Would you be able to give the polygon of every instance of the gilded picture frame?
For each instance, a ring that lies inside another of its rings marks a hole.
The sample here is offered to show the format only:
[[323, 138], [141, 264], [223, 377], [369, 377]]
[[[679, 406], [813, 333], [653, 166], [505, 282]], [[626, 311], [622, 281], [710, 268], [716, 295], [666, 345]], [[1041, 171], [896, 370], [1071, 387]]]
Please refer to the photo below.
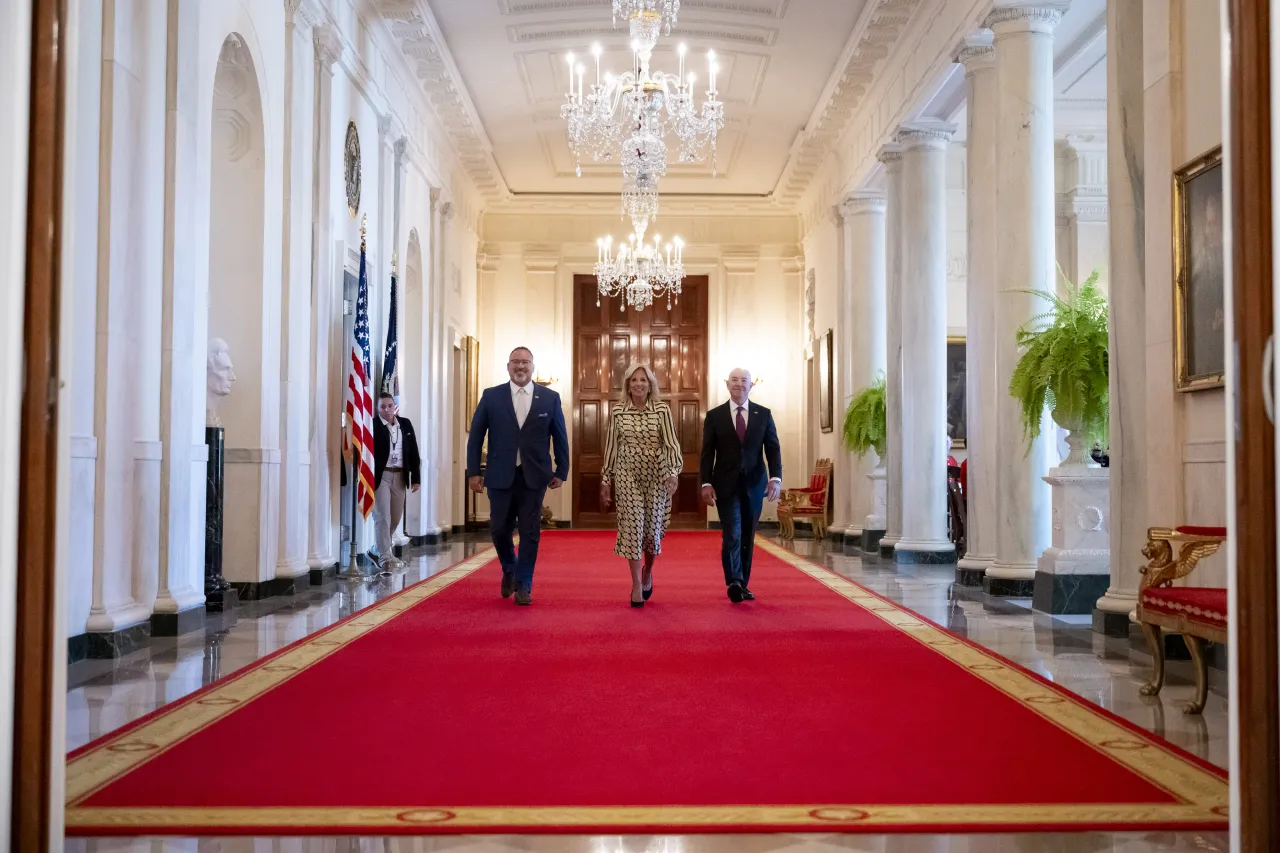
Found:
[[947, 434], [951, 437], [953, 448], [963, 448], [967, 446], [967, 420], [966, 397], [967, 375], [967, 345], [966, 336], [947, 336], [946, 354], [947, 388], [946, 418], [947, 422]]
[[469, 433], [473, 416], [480, 397], [480, 346], [478, 340], [471, 336], [465, 336], [464, 341], [465, 373], [465, 386], [466, 428]]
[[818, 355], [816, 365], [819, 392], [820, 414], [820, 429], [822, 433], [830, 433], [834, 431], [833, 386], [833, 330], [829, 329], [819, 338]]
[[1174, 171], [1173, 240], [1175, 287], [1175, 375], [1177, 391], [1188, 392], [1220, 387], [1224, 384], [1226, 350], [1225, 329], [1223, 216], [1224, 210], [1222, 148], [1218, 145]]

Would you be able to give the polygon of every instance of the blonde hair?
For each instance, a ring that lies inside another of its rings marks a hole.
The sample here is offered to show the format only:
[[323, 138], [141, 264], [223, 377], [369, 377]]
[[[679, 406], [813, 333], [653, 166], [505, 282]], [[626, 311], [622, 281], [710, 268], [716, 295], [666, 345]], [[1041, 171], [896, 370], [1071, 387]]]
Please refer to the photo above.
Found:
[[646, 403], [651, 401], [657, 403], [662, 399], [656, 375], [648, 363], [636, 362], [630, 365], [624, 375], [622, 403], [631, 402], [630, 381], [637, 372], [643, 371], [649, 383], [649, 389]]

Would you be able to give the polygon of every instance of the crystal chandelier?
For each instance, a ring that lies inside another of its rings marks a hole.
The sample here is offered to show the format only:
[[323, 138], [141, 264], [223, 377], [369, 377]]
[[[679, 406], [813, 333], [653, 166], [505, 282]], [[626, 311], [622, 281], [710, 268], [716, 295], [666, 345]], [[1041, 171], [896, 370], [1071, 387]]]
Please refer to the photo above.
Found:
[[680, 5], [680, 0], [612, 0], [613, 19], [615, 27], [619, 17], [629, 20], [634, 31], [636, 21], [657, 19], [656, 26], [660, 26], [666, 34], [670, 34], [671, 29], [675, 24]]
[[683, 266], [683, 242], [677, 237], [663, 247], [660, 235], [655, 235], [651, 244], [644, 239], [644, 232], [638, 225], [627, 243], [623, 241], [614, 255], [612, 236], [597, 240], [598, 259], [594, 269], [598, 284], [597, 307], [601, 304], [601, 297], [620, 297], [620, 310], [624, 312], [629, 304], [634, 310], [642, 310], [652, 305], [655, 297], [666, 296], [669, 310], [682, 292]]
[[644, 172], [657, 176], [665, 175], [667, 158], [665, 139], [670, 132], [680, 139], [679, 163], [701, 162], [710, 150], [714, 176], [717, 134], [724, 124], [724, 110], [716, 89], [717, 64], [713, 50], [708, 52], [709, 83], [705, 100], [699, 108], [694, 101], [695, 73], [685, 73], [686, 45], [679, 45], [679, 73], [651, 72], [649, 66], [653, 46], [657, 38], [657, 28], [638, 39], [634, 19], [632, 29], [633, 70], [616, 77], [606, 74], [602, 80], [600, 70], [601, 46], [593, 45], [596, 81], [588, 93], [585, 88], [585, 67], [569, 53], [570, 91], [560, 113], [567, 123], [569, 146], [574, 156], [577, 175], [581, 175], [580, 163], [584, 154], [596, 161], [607, 160], [617, 154], [625, 172]]

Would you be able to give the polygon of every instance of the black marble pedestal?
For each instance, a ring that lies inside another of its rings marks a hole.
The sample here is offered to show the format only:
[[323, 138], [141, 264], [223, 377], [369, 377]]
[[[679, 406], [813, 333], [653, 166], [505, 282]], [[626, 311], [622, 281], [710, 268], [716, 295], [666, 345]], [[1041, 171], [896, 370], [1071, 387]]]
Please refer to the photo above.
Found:
[[1056, 615], [1069, 614], [1091, 614], [1098, 600], [1104, 596], [1110, 584], [1110, 575], [1072, 574], [1053, 574], [1037, 571], [1034, 579], [1033, 610]]
[[962, 586], [979, 588], [983, 586], [983, 582], [985, 575], [985, 568], [975, 568], [958, 565], [956, 571], [955, 579], [957, 584]]
[[942, 551], [924, 550], [916, 550], [909, 548], [894, 547], [893, 560], [896, 564], [909, 565], [945, 565], [957, 563], [957, 555], [954, 547]]
[[1034, 579], [1019, 579], [997, 578], [984, 574], [983, 583], [984, 592], [990, 596], [1020, 598], [1032, 598], [1034, 591]]
[[861, 536], [860, 549], [864, 556], [877, 556], [880, 552], [880, 542], [886, 531], [882, 529], [880, 530], [864, 529]]
[[206, 473], [205, 593], [207, 610], [223, 611], [237, 605], [239, 599], [223, 575], [222, 565], [224, 521], [224, 429], [220, 426], [206, 426], [206, 443], [208, 447], [208, 457]]

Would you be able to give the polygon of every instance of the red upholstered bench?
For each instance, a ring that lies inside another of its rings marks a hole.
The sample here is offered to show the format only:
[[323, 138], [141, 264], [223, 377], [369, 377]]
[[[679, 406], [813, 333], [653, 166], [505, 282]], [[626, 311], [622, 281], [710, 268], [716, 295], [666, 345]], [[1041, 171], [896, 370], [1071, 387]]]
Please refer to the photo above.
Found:
[[[1184, 713], [1197, 714], [1202, 712], [1207, 696], [1207, 663], [1203, 642], [1225, 643], [1227, 639], [1227, 589], [1214, 587], [1172, 586], [1173, 582], [1188, 576], [1200, 560], [1215, 553], [1226, 540], [1226, 528], [1186, 526], [1175, 528], [1150, 528], [1143, 554], [1149, 562], [1142, 572], [1136, 616], [1151, 648], [1154, 660], [1152, 680], [1141, 688], [1142, 695], [1157, 695], [1163, 686], [1165, 664], [1162, 632], [1181, 633], [1192, 655], [1196, 677], [1195, 698], [1184, 706]], [[1180, 546], [1176, 559], [1173, 552], [1175, 544]]]

